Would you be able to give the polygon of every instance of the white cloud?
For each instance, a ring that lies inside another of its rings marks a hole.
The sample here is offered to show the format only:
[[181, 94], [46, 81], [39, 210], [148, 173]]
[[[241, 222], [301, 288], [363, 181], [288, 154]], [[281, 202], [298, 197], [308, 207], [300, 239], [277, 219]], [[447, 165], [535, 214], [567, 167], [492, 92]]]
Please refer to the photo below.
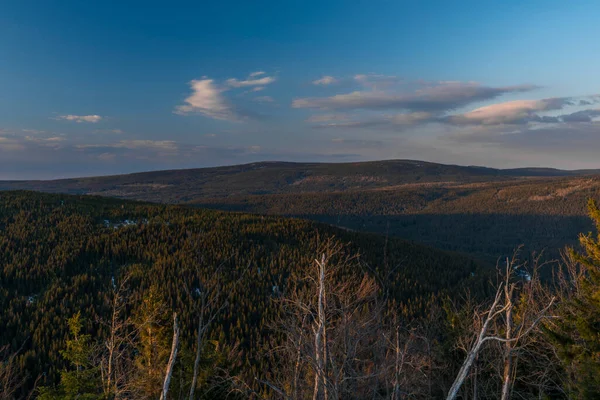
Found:
[[260, 78], [250, 76], [247, 80], [240, 80], [233, 78], [227, 79], [226, 83], [231, 87], [237, 88], [255, 86], [264, 86], [272, 83], [276, 81], [276, 78], [267, 76]]
[[332, 76], [324, 76], [312, 82], [315, 85], [329, 85], [334, 84], [338, 82], [338, 79], [337, 79]]
[[216, 119], [234, 121], [238, 121], [250, 116], [249, 115], [239, 113], [223, 94], [233, 88], [249, 87], [249, 90], [243, 93], [256, 92], [264, 90], [266, 85], [276, 82], [276, 78], [268, 76], [260, 77], [265, 73], [262, 71], [257, 71], [250, 74], [246, 80], [238, 80], [234, 78], [227, 79], [224, 85], [219, 85], [212, 79], [205, 77], [199, 80], [194, 80], [190, 82], [193, 93], [185, 99], [185, 104], [177, 106], [174, 112], [180, 115], [186, 115], [194, 113], [198, 113]]
[[71, 115], [62, 115], [55, 118], [55, 119], [59, 120], [63, 120], [72, 121], [79, 123], [85, 122], [92, 123], [97, 123], [104, 118], [98, 115], [87, 115], [81, 116], [77, 115], [73, 115], [69, 114]]
[[237, 120], [238, 118], [230, 105], [222, 94], [226, 90], [216, 85], [212, 79], [202, 79], [200, 80], [194, 80], [190, 82], [193, 93], [185, 99], [185, 105], [181, 105], [176, 108], [175, 113], [182, 115], [194, 113], [199, 113], [212, 118], [223, 120]]

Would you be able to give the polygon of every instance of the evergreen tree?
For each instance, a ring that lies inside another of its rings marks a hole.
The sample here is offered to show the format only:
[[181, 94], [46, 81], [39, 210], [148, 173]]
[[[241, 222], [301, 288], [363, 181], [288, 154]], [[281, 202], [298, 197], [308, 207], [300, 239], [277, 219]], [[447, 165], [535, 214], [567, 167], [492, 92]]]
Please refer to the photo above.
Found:
[[563, 309], [564, 316], [557, 325], [559, 329], [554, 329], [549, 332], [556, 342], [570, 379], [572, 396], [581, 399], [600, 399], [600, 209], [595, 201], [590, 200], [588, 204], [589, 213], [596, 226], [597, 233], [595, 237], [592, 233], [580, 235], [580, 243], [583, 249], [581, 253], [571, 250], [572, 255], [585, 271], [581, 276], [577, 291]]
[[92, 354], [93, 350], [91, 342], [91, 335], [81, 333], [83, 323], [80, 312], [77, 313], [67, 320], [71, 336], [66, 342], [66, 349], [60, 352], [74, 370], [66, 370], [61, 373], [61, 378], [59, 386], [55, 389], [49, 388], [41, 388], [39, 398], [43, 400], [55, 399], [68, 400], [74, 399], [89, 400], [102, 399], [101, 385], [98, 368], [93, 365], [92, 360]]

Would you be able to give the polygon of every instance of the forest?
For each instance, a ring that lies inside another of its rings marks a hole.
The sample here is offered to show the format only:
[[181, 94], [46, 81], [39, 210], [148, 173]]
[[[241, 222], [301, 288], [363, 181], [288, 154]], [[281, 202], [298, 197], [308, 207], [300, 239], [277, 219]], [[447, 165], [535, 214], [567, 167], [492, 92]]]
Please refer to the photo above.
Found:
[[556, 261], [547, 261], [519, 247], [497, 254], [496, 267], [461, 253], [449, 252], [385, 235], [362, 233], [306, 220], [84, 196], [14, 191], [0, 194], [0, 398], [83, 399], [167, 398], [172, 399], [421, 399], [598, 398], [600, 394], [600, 300], [600, 235], [586, 232], [600, 228], [600, 212], [594, 200], [588, 203], [589, 226]]

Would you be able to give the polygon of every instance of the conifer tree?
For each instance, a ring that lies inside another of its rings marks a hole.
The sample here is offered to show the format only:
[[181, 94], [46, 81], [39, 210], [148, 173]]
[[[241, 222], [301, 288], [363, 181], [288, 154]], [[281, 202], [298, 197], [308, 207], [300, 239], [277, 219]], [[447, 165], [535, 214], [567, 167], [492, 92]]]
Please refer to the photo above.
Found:
[[98, 368], [93, 365], [92, 360], [92, 355], [93, 349], [91, 339], [91, 335], [81, 333], [83, 325], [83, 321], [81, 317], [81, 313], [79, 311], [68, 320], [68, 324], [71, 338], [66, 341], [66, 349], [62, 350], [61, 354], [69, 363], [72, 369], [61, 372], [61, 378], [59, 386], [55, 389], [49, 388], [41, 388], [39, 398], [43, 400], [52, 399], [60, 399], [68, 400], [72, 399], [93, 400], [102, 398]]
[[597, 232], [595, 236], [591, 233], [581, 234], [579, 239], [583, 252], [571, 251], [573, 257], [586, 272], [579, 275], [579, 281], [576, 285], [577, 289], [571, 300], [566, 303], [563, 310], [564, 316], [555, 328], [550, 330], [550, 334], [556, 342], [561, 357], [569, 374], [571, 383], [572, 397], [582, 399], [600, 399], [600, 210], [595, 200], [589, 200], [588, 206], [589, 214], [595, 225]]

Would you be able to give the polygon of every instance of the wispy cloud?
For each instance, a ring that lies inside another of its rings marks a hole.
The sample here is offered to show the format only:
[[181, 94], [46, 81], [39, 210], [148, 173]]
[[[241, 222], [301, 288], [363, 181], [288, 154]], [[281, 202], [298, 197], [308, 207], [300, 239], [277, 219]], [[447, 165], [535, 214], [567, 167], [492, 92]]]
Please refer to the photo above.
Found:
[[105, 144], [84, 144], [74, 146], [80, 149], [105, 148], [112, 148], [137, 149], [169, 150], [173, 151], [178, 149], [178, 145], [175, 141], [159, 140], [160, 141], [152, 140], [122, 140], [115, 143]]
[[336, 78], [332, 76], [324, 76], [319, 79], [313, 81], [312, 83], [315, 85], [322, 85], [324, 86], [334, 84], [339, 82], [340, 81]]
[[392, 91], [371, 90], [363, 91], [355, 91], [350, 93], [318, 98], [298, 98], [293, 101], [292, 108], [309, 108], [329, 110], [395, 110], [441, 112], [453, 110], [480, 101], [490, 100], [504, 94], [530, 91], [538, 87], [531, 85], [525, 85], [502, 87], [490, 87], [472, 83], [452, 83], [441, 84], [407, 93], [400, 93]]
[[582, 110], [569, 114], [549, 116], [542, 112], [557, 111], [569, 106], [576, 106], [580, 104], [593, 104], [599, 101], [595, 96], [591, 96], [585, 99], [574, 99], [569, 97], [534, 100], [518, 100], [494, 104], [478, 108], [472, 111], [466, 113], [449, 116], [446, 120], [447, 122], [458, 125], [519, 125], [531, 123], [552, 123], [575, 122], [590, 122], [594, 117], [598, 117], [600, 114], [599, 110], [594, 109]]
[[104, 118], [98, 115], [74, 115], [70, 114], [68, 115], [62, 115], [55, 117], [55, 119], [60, 120], [75, 121], [73, 122], [82, 123], [84, 122], [89, 123], [96, 123], [102, 120]]
[[235, 78], [231, 78], [226, 80], [226, 84], [231, 87], [236, 88], [256, 86], [265, 86], [270, 84], [276, 81], [276, 78], [271, 76], [264, 76], [259, 78], [257, 75], [250, 74], [248, 78], [244, 80], [239, 80]]

